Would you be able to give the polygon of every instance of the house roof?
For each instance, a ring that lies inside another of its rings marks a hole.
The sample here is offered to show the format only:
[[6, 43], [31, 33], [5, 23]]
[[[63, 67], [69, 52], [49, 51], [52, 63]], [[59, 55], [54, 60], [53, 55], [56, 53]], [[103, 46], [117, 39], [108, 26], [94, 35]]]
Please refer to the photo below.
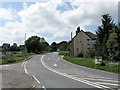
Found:
[[[90, 32], [84, 32], [82, 29], [80, 32], [82, 31], [83, 32], [93, 40], [96, 40], [97, 38], [98, 37], [94, 34]], [[78, 35], [75, 35], [72, 39], [70, 43], [74, 40], [73, 39]]]
[[94, 34], [90, 32], [83, 32], [93, 40], [96, 40], [97, 36]]

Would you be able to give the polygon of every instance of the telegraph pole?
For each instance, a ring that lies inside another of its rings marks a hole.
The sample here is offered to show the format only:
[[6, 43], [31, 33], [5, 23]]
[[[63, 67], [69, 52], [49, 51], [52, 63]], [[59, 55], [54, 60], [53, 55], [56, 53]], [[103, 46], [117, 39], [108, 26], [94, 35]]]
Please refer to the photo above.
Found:
[[[27, 52], [26, 49], [26, 45], [24, 41], [25, 47], [25, 58], [26, 56]], [[26, 32], [25, 34], [25, 42], [26, 40]]]

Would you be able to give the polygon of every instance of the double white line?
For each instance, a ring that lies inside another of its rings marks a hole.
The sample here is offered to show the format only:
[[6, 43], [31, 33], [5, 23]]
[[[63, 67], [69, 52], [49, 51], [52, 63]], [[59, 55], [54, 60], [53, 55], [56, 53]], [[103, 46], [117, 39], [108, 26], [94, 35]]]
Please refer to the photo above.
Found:
[[74, 76], [66, 74], [67, 73], [63, 73], [52, 68], [48, 66], [44, 63], [43, 59], [45, 55], [43, 55], [40, 60], [44, 67], [53, 72], [58, 74], [72, 79], [78, 81], [89, 85], [97, 88], [106, 89], [111, 89], [109, 87], [102, 85], [100, 85], [100, 84], [88, 81]]

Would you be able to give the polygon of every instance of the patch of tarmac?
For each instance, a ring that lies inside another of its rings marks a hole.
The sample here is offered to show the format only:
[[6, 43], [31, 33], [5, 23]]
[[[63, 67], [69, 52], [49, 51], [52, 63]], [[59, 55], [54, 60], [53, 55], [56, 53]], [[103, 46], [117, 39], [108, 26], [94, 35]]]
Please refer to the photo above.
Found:
[[[33, 88], [33, 83], [34, 85], [33, 79], [28, 75], [22, 72], [20, 72], [13, 70], [2, 70], [0, 73], [2, 73], [2, 88], [5, 88], [8, 90], [8, 89], [15, 88], [29, 88], [27, 90], [32, 90], [30, 88]], [[3, 90], [5, 89], [1, 89]], [[13, 90], [15, 89], [11, 89]]]

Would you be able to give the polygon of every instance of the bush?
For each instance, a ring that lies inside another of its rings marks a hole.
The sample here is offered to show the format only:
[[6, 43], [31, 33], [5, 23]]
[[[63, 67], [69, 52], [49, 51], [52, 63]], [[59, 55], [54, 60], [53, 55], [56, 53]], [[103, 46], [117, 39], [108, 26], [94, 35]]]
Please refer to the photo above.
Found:
[[60, 50], [59, 55], [69, 56], [69, 51], [61, 51]]
[[79, 57], [83, 57], [83, 55], [84, 54], [80, 53], [76, 56]]

